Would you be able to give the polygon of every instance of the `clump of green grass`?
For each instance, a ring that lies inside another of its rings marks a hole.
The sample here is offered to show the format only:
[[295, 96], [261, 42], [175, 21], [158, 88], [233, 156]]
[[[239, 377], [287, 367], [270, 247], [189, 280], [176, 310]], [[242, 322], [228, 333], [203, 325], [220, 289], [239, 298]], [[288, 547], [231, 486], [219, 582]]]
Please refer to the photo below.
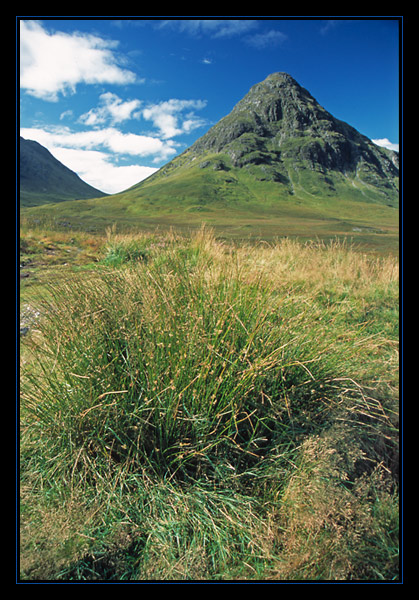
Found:
[[[44, 309], [43, 337], [45, 374], [41, 382], [31, 381], [31, 397], [40, 384], [43, 401], [30, 402], [41, 421], [43, 432], [59, 441], [60, 450], [77, 455], [77, 465], [64, 461], [62, 465], [73, 473], [118, 464], [129, 470], [149, 468], [162, 477], [194, 477], [228, 471], [233, 478], [281, 445], [282, 437], [289, 444], [294, 412], [307, 412], [308, 423], [327, 412], [329, 381], [342, 373], [337, 370], [336, 348], [328, 348], [323, 321], [316, 322], [312, 309], [277, 297], [257, 284], [244, 285], [234, 268], [190, 270], [183, 253], [169, 258], [163, 268], [146, 268], [107, 273], [61, 285], [54, 293], [53, 303]], [[47, 372], [58, 348], [55, 365]]]
[[151, 244], [151, 236], [116, 235], [116, 227], [111, 227], [106, 229], [106, 243], [103, 249], [103, 257], [101, 261], [103, 264], [112, 267], [117, 267], [130, 262], [147, 261], [149, 251], [147, 247]]
[[[84, 510], [92, 515], [90, 529], [81, 536], [91, 544], [74, 544], [73, 560], [57, 566], [56, 579], [187, 579], [294, 578], [301, 570], [290, 540], [301, 539], [301, 509], [293, 517], [289, 510], [297, 483], [307, 477], [317, 494], [311, 496], [324, 523], [325, 479], [331, 482], [327, 489], [348, 497], [335, 482], [366, 474], [368, 461], [382, 462], [381, 443], [393, 435], [394, 424], [376, 384], [368, 389], [354, 380], [366, 345], [359, 323], [348, 328], [346, 304], [338, 309], [319, 299], [319, 290], [286, 277], [280, 267], [290, 247], [240, 249], [217, 243], [212, 234], [201, 232], [189, 241], [171, 235], [163, 244], [151, 239], [108, 239], [108, 249], [119, 247], [124, 260], [110, 261], [92, 274], [80, 273], [49, 290], [40, 309], [43, 316], [38, 329], [26, 341], [34, 357], [23, 365], [22, 400], [22, 470], [24, 483], [41, 496], [49, 495], [52, 505], [65, 505], [83, 497]], [[306, 578], [356, 577], [356, 569], [348, 558], [332, 569], [306, 570]], [[302, 459], [321, 435], [333, 452], [311, 452], [311, 462]], [[338, 502], [328, 528], [336, 533], [345, 502]], [[352, 443], [352, 459], [342, 448], [343, 433]], [[133, 248], [147, 248], [147, 261], [136, 257]], [[325, 261], [324, 250], [312, 249], [310, 257]], [[340, 551], [336, 545], [327, 545], [327, 556]], [[290, 576], [290, 564], [299, 565]], [[298, 262], [296, 245], [292, 261]], [[307, 506], [303, 492], [299, 500]]]

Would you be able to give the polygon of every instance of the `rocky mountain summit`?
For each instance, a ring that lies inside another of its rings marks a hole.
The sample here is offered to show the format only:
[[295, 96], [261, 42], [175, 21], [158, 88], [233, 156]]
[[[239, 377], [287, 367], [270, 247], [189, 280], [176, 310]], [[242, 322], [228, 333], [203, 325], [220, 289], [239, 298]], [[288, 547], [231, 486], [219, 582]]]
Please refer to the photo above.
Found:
[[147, 185], [168, 175], [173, 176], [178, 169], [199, 165], [203, 170], [228, 171], [235, 172], [239, 169], [246, 169], [256, 180], [276, 182], [284, 187], [279, 193], [286, 192], [291, 195], [305, 192], [310, 195], [329, 196], [344, 194], [344, 188], [350, 188], [364, 199], [394, 206], [398, 203], [398, 154], [379, 147], [348, 124], [335, 118], [318, 103], [308, 91], [297, 83], [289, 74], [280, 72], [270, 75], [263, 81], [253, 86], [243, 99], [239, 101], [230, 113], [223, 118], [181, 155], [176, 158], [146, 181]]
[[308, 91], [302, 87], [287, 73], [274, 73], [262, 82], [253, 86], [247, 95], [237, 104], [229, 115], [220, 121], [190, 149], [198, 153], [204, 150], [227, 153], [235, 166], [243, 166], [248, 163], [271, 164], [289, 157], [298, 162], [307, 161], [310, 169], [325, 172], [331, 169], [342, 172], [360, 169], [369, 170], [378, 178], [391, 179], [398, 176], [398, 157], [396, 153], [387, 152], [376, 145], [349, 125], [335, 118], [317, 103]]

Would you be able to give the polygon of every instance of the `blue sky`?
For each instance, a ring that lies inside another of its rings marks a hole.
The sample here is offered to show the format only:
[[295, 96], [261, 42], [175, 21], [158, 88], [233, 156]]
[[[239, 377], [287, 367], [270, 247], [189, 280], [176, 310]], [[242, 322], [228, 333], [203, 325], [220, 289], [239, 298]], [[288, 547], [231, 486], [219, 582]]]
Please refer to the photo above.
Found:
[[322, 106], [336, 117], [347, 122], [378, 144], [399, 148], [399, 87], [400, 83], [399, 36], [400, 23], [397, 17], [227, 17], [158, 17], [154, 18], [120, 17], [76, 18], [18, 17], [18, 34], [20, 42], [20, 129], [23, 137], [37, 141], [46, 147], [62, 162], [94, 187], [109, 193], [119, 192], [142, 180], [183, 151], [233, 108], [252, 86], [276, 71], [285, 71], [291, 75], [316, 98]]

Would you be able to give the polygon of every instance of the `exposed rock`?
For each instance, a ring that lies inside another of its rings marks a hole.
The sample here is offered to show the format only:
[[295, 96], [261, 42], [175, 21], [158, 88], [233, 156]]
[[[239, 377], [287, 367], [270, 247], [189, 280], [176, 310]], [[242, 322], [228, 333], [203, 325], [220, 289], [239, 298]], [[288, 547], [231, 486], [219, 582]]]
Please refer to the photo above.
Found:
[[223, 118], [192, 146], [189, 151], [194, 156], [211, 152], [225, 153], [230, 157], [234, 167], [242, 167], [250, 163], [269, 165], [284, 158], [294, 161], [294, 168], [306, 168], [324, 173], [330, 170], [345, 173], [349, 171], [356, 173], [358, 169], [368, 172], [370, 181], [383, 188], [383, 192], [397, 194], [398, 158], [396, 153], [383, 150], [348, 124], [335, 118], [316, 102], [311, 94], [286, 73], [274, 73], [264, 81], [253, 86], [249, 92], [233, 109], [230, 114]]
[[[378, 146], [348, 124], [334, 117], [318, 103], [310, 93], [286, 73], [275, 73], [253, 86], [231, 111], [190, 147], [154, 174], [133, 188], [139, 195], [151, 193], [158, 200], [175, 198], [183, 202], [208, 203], [212, 200], [231, 202], [239, 198], [249, 200], [258, 195], [248, 187], [251, 180], [274, 182], [278, 187], [270, 192], [270, 197], [302, 194], [304, 200], [308, 195], [321, 198], [326, 196], [379, 203], [393, 207], [398, 206], [398, 158], [396, 153]], [[242, 186], [236, 196], [224, 184], [223, 174], [218, 171], [230, 171]], [[187, 173], [196, 166], [200, 167], [198, 172]]]
[[24, 304], [21, 308], [20, 317], [20, 336], [25, 336], [38, 321], [40, 316], [40, 311], [32, 307], [28, 304]]

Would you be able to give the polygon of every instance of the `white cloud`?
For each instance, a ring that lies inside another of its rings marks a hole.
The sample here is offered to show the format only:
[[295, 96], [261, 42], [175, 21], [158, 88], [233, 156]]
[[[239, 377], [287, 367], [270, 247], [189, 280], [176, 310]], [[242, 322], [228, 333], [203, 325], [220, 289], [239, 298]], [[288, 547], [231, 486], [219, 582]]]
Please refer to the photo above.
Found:
[[73, 118], [73, 110], [69, 109], [60, 114], [59, 119], [61, 120], [69, 118]]
[[227, 19], [219, 19], [203, 20], [199, 19], [183, 20], [171, 19], [162, 21], [156, 26], [160, 29], [173, 29], [182, 33], [186, 33], [193, 36], [198, 36], [207, 35], [213, 38], [231, 37], [244, 34], [258, 27], [258, 20], [246, 19], [233, 20]]
[[246, 37], [245, 41], [250, 45], [258, 49], [262, 49], [275, 46], [285, 41], [288, 37], [283, 33], [276, 30], [270, 30], [270, 31], [259, 33]]
[[339, 22], [339, 21], [331, 19], [332, 20], [327, 20], [320, 30], [321, 35], [325, 35], [330, 31], [334, 29], [338, 26]]
[[[118, 161], [127, 157], [146, 158], [157, 164], [170, 159], [177, 153], [180, 145], [171, 138], [182, 133], [186, 134], [205, 123], [194, 114], [193, 109], [200, 109], [206, 106], [206, 102], [201, 100], [183, 100], [173, 99], [153, 105], [141, 110], [141, 100], [122, 101], [116, 94], [107, 93], [100, 95], [100, 104], [83, 115], [78, 121], [95, 128], [78, 131], [63, 125], [45, 128], [21, 128], [21, 134], [24, 138], [37, 141], [47, 149], [64, 164], [76, 172], [84, 180], [99, 189], [109, 193], [115, 193], [131, 186], [155, 172], [156, 168], [137, 164], [119, 165]], [[159, 136], [124, 133], [114, 126], [98, 128], [106, 122], [113, 124], [120, 123], [128, 119], [141, 117], [151, 121], [159, 131]], [[63, 119], [71, 114], [61, 113]]]
[[21, 66], [21, 86], [30, 95], [50, 101], [57, 101], [60, 94], [74, 93], [78, 83], [94, 84], [103, 83], [122, 84], [133, 83], [137, 79], [133, 72], [121, 67], [115, 49], [119, 42], [77, 32], [70, 34], [60, 32], [50, 33], [37, 21], [22, 21], [21, 26], [20, 46]]
[[176, 148], [177, 144], [171, 140], [167, 141], [163, 141], [157, 138], [129, 133], [123, 134], [116, 130], [108, 129], [109, 135], [105, 135], [105, 139], [103, 143], [106, 146], [112, 151], [119, 154], [127, 154], [141, 156], [150, 156], [154, 155], [156, 161], [165, 160], [176, 153]]
[[57, 147], [82, 149], [86, 150], [105, 149], [115, 153], [142, 157], [153, 156], [156, 161], [166, 160], [176, 152], [176, 143], [171, 140], [163, 141], [157, 138], [129, 133], [124, 134], [117, 129], [111, 127], [103, 129], [75, 132], [66, 127], [56, 127], [49, 130], [36, 128], [21, 128], [21, 134], [24, 138], [36, 141], [50, 150]]
[[108, 193], [115, 193], [125, 190], [155, 172], [158, 168], [134, 164], [120, 165], [115, 162], [123, 155], [139, 158], [151, 158], [154, 163], [169, 160], [177, 151], [177, 145], [173, 140], [163, 141], [152, 137], [133, 134], [124, 134], [114, 128], [76, 132], [72, 131], [67, 127], [57, 127], [50, 130], [34, 128], [22, 128], [20, 133], [24, 138], [36, 141], [48, 149], [61, 162], [75, 172], [85, 181], [98, 189]]
[[[188, 133], [205, 124], [204, 120], [197, 117], [191, 109], [199, 110], [206, 106], [206, 101], [198, 100], [186, 100], [172, 99], [156, 104], [152, 104], [141, 110], [139, 109], [142, 103], [139, 99], [124, 101], [115, 94], [108, 92], [101, 95], [99, 106], [91, 109], [79, 117], [78, 122], [88, 126], [97, 127], [109, 122], [113, 125], [131, 119], [138, 119], [142, 117], [146, 120], [151, 121], [163, 139], [167, 140], [181, 134]], [[182, 114], [188, 109], [188, 114]]]
[[98, 189], [107, 193], [112, 194], [120, 192], [138, 183], [155, 172], [158, 168], [136, 165], [130, 165], [122, 166], [113, 164], [110, 155], [104, 152], [89, 150], [83, 150], [57, 147], [52, 149], [51, 152], [56, 158], [69, 168], [74, 171], [86, 182]]
[[166, 140], [182, 133], [188, 133], [194, 129], [203, 125], [205, 121], [195, 116], [193, 112], [189, 112], [182, 122], [181, 113], [187, 109], [203, 109], [206, 105], [206, 101], [198, 100], [188, 100], [170, 99], [170, 100], [151, 105], [143, 110], [142, 114], [145, 119], [151, 121], [159, 130], [162, 136]]
[[387, 138], [383, 138], [381, 139], [373, 139], [372, 142], [381, 147], [382, 147], [395, 151], [399, 152], [399, 144], [394, 143], [390, 142]]
[[[274, 30], [265, 31], [260, 33], [252, 33], [260, 27], [260, 21], [253, 19], [190, 19], [186, 20], [180, 19], [161, 20], [156, 26], [157, 29], [164, 30], [172, 30], [181, 33], [185, 33], [191, 36], [200, 38], [206, 36], [212, 39], [223, 38], [239, 37], [249, 45], [258, 49], [262, 49], [275, 46], [281, 43], [287, 39], [286, 35], [280, 31]], [[201, 62], [204, 64], [211, 64], [212, 60], [205, 57]]]
[[141, 101], [137, 99], [126, 101], [124, 101], [115, 94], [109, 92], [100, 95], [100, 103], [98, 107], [92, 109], [80, 116], [79, 121], [80, 122], [90, 126], [95, 126], [106, 123], [108, 120], [113, 124], [119, 123], [132, 118], [139, 118], [140, 114], [137, 110], [141, 106]]

